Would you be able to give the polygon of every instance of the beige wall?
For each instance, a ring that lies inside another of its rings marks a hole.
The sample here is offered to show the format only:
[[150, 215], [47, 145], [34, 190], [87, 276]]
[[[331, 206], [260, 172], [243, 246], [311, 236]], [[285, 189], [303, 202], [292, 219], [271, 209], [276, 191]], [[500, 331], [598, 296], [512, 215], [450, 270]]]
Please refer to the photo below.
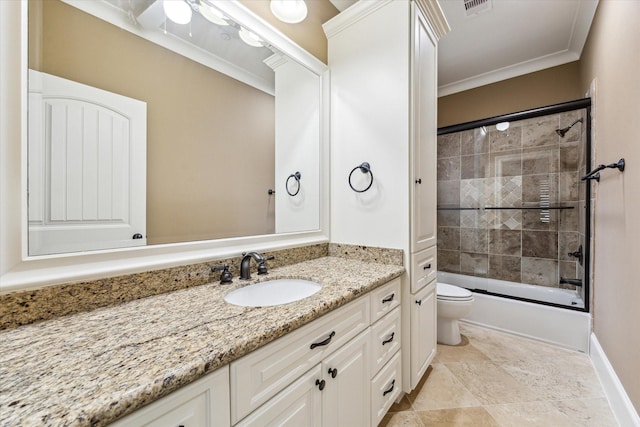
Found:
[[[274, 233], [274, 198], [266, 193], [274, 184], [274, 151], [275, 109], [273, 97], [113, 26], [56, 0], [45, 0], [43, 14], [45, 18], [40, 37], [30, 32], [30, 46], [41, 45], [43, 54], [39, 55], [30, 54], [31, 65], [45, 72], [144, 101], [148, 108], [147, 173], [147, 234], [149, 244]], [[245, 173], [248, 164], [252, 173]]]
[[438, 103], [438, 127], [447, 126], [525, 110], [577, 99], [584, 98], [584, 92], [579, 84], [578, 73], [578, 61], [548, 69], [439, 98]]
[[612, 170], [603, 171], [600, 183], [596, 184], [595, 227], [595, 258], [593, 286], [594, 331], [608, 358], [637, 410], [640, 411], [640, 333], [636, 330], [640, 320], [640, 276], [638, 272], [640, 257], [640, 7], [640, 1], [614, 0], [601, 0], [580, 63], [581, 89], [586, 92], [592, 80], [596, 79], [596, 94], [594, 98], [595, 164], [615, 162], [623, 156], [629, 165], [623, 174]]

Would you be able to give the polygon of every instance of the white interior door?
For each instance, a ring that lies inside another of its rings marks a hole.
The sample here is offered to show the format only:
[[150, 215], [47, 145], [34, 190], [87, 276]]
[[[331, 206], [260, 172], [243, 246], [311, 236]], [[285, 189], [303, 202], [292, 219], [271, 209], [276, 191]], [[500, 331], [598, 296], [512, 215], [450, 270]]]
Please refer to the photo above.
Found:
[[29, 208], [29, 255], [38, 255], [133, 246], [146, 245], [146, 103], [133, 99], [51, 75], [29, 70], [29, 166], [28, 170]]

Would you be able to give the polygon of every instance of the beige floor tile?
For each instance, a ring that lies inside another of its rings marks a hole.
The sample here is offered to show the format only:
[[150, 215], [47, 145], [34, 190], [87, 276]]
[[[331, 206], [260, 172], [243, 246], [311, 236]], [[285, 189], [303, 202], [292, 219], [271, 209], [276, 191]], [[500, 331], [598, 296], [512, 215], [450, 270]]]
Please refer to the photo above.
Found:
[[598, 398], [604, 396], [601, 386], [588, 357], [584, 354], [574, 353], [559, 358], [549, 359], [543, 359], [539, 361], [514, 363], [510, 362], [504, 362], [500, 366], [519, 382], [534, 390], [544, 397], [544, 400], [556, 400], [586, 398]]
[[558, 410], [552, 402], [544, 401], [532, 402], [508, 404], [502, 404], [486, 406], [484, 407], [499, 424], [501, 426], [508, 427], [535, 427], [550, 426], [567, 427], [576, 426], [570, 418]]
[[583, 399], [556, 401], [548, 401], [508, 404], [485, 406], [487, 410], [498, 423], [502, 426], [527, 427], [553, 426], [570, 427], [614, 427], [618, 425], [605, 398], [597, 399]]
[[471, 363], [446, 363], [445, 365], [462, 385], [476, 398], [484, 405], [503, 403], [523, 402], [541, 400], [542, 396], [534, 390], [519, 382], [497, 364], [493, 362], [475, 362]]
[[468, 337], [471, 344], [477, 349], [487, 356], [491, 360], [498, 363], [507, 361], [518, 362], [524, 362], [550, 358], [559, 358], [576, 352], [555, 346], [529, 339], [467, 324], [461, 323], [461, 330], [464, 335]]
[[433, 363], [476, 361], [486, 361], [490, 359], [472, 344], [466, 336], [462, 335], [462, 340], [461, 345], [453, 346], [438, 344], [436, 356], [434, 358]]
[[455, 377], [444, 364], [438, 363], [432, 364], [433, 369], [423, 387], [417, 395], [412, 395], [410, 399], [415, 411], [422, 411], [438, 409], [480, 406], [481, 402], [472, 395]]
[[446, 409], [429, 411], [423, 411], [417, 413], [425, 426], [434, 427], [498, 427], [499, 425], [487, 411], [482, 407], [475, 407], [471, 408]]
[[390, 408], [388, 412], [395, 412], [412, 411], [413, 409], [411, 403], [408, 398], [408, 395], [405, 394], [402, 398], [400, 402], [396, 403], [394, 401], [394, 403]]
[[411, 411], [405, 412], [387, 413], [382, 420], [378, 426], [379, 427], [424, 427], [419, 417], [416, 412]]
[[606, 398], [595, 398], [593, 399], [587, 399], [565, 400], [554, 402], [559, 411], [564, 414], [569, 418], [575, 421], [575, 426], [586, 427], [618, 427], [617, 423]]
[[380, 425], [384, 427], [411, 427], [502, 426], [525, 427], [529, 426], [578, 427], [613, 427], [617, 425], [588, 356], [551, 345], [463, 323], [461, 327], [463, 342], [457, 346], [438, 346], [438, 354], [416, 388], [393, 406]]

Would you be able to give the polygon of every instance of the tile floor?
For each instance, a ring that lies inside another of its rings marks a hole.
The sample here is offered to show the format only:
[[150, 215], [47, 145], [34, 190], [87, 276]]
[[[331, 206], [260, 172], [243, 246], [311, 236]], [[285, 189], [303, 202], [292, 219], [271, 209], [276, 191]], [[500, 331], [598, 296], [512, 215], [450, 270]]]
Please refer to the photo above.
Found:
[[417, 388], [392, 407], [381, 423], [380, 427], [472, 426], [477, 427], [502, 426], [525, 427], [529, 426], [588, 427], [605, 427], [617, 425], [591, 363], [587, 355], [515, 336], [467, 324], [461, 324], [463, 340], [459, 346], [438, 345], [438, 351], [430, 368]]

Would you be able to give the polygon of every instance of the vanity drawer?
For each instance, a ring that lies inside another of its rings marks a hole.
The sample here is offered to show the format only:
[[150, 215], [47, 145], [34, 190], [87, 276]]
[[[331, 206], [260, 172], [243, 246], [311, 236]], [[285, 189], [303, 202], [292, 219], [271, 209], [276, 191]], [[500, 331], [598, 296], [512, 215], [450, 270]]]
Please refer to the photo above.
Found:
[[411, 289], [411, 293], [417, 292], [437, 277], [436, 250], [436, 246], [424, 250], [412, 255], [412, 266]]
[[368, 296], [362, 297], [263, 347], [231, 363], [230, 373], [231, 403], [231, 416], [233, 425], [257, 408], [326, 357], [370, 325], [370, 306]]
[[372, 377], [386, 364], [401, 347], [401, 323], [400, 308], [396, 308], [390, 313], [372, 326], [372, 335], [371, 368], [372, 366], [371, 375]]
[[378, 375], [372, 380], [371, 393], [371, 422], [372, 426], [377, 426], [393, 403], [399, 397], [402, 392], [401, 351], [399, 350]]
[[394, 279], [387, 284], [370, 292], [371, 300], [371, 322], [373, 323], [400, 305], [401, 278], [399, 277]]

